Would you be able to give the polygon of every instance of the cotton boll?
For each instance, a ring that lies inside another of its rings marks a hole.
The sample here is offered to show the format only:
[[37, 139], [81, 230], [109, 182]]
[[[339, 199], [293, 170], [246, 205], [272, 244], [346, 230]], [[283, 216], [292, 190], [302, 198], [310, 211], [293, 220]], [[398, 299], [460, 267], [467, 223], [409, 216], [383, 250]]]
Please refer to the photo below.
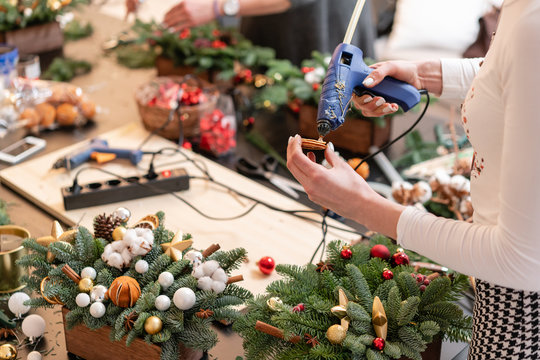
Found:
[[430, 183], [436, 181], [438, 184], [443, 185], [447, 185], [450, 183], [451, 179], [447, 172], [446, 171], [442, 169], [438, 169], [430, 179], [429, 181]]
[[116, 241], [109, 244], [107, 246], [111, 245], [110, 246], [113, 252], [117, 252], [119, 253], [123, 251], [126, 247], [126, 244], [123, 239], [123, 241]]
[[106, 245], [102, 254], [101, 257], [103, 261], [107, 262], [107, 260], [109, 257], [113, 252], [111, 244], [107, 244], [109, 245]]
[[131, 261], [133, 258], [133, 256], [128, 249], [129, 248], [125, 248], [121, 253], [121, 255], [124, 265], [125, 266], [129, 265]]
[[136, 229], [127, 229], [125, 233], [122, 241], [128, 244], [130, 243], [138, 237], [136, 231]]
[[411, 190], [413, 189], [413, 185], [411, 183], [403, 181], [394, 181], [392, 184], [392, 191], [397, 190]]
[[228, 278], [227, 274], [225, 272], [222, 268], [219, 268], [213, 273], [212, 278], [214, 281], [218, 281], [224, 283], [226, 283]]
[[208, 276], [203, 276], [205, 277], [201, 277], [198, 281], [198, 288], [202, 290], [211, 290], [214, 281]]
[[114, 267], [120, 270], [122, 270], [124, 263], [124, 262], [121, 255], [118, 253], [113, 253], [105, 260], [104, 260], [109, 266]]
[[214, 292], [218, 294], [223, 292], [225, 290], [226, 284], [222, 282], [218, 281], [213, 281], [212, 283], [212, 287], [211, 287]]
[[417, 202], [424, 203], [430, 200], [432, 196], [432, 192], [431, 188], [429, 184], [423, 181], [420, 181], [414, 185], [414, 195], [415, 199]]
[[200, 265], [202, 261], [203, 256], [201, 252], [194, 250], [190, 250], [184, 254], [183, 259], [188, 259], [191, 263], [193, 267], [196, 267]]
[[192, 273], [193, 276], [198, 279], [204, 276], [204, 273], [203, 266], [199, 266], [195, 268]]
[[459, 192], [463, 192], [470, 191], [470, 183], [468, 179], [461, 175], [456, 175], [451, 178], [450, 185], [453, 189]]
[[211, 260], [206, 262], [201, 265], [203, 267], [204, 275], [207, 276], [211, 276], [220, 266], [218, 262], [214, 260]]

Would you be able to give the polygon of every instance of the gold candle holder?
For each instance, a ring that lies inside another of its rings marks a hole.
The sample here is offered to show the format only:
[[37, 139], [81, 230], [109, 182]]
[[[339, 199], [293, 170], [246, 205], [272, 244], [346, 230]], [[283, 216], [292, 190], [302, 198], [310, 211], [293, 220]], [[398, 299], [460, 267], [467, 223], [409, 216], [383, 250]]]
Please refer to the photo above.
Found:
[[[26, 285], [22, 283], [21, 278], [27, 273], [24, 269], [16, 264], [16, 261], [26, 254], [26, 249], [21, 245], [22, 240], [30, 237], [29, 231], [21, 227], [13, 225], [0, 226], [0, 294], [10, 293], [23, 289]], [[5, 246], [8, 242], [5, 238], [6, 235], [10, 235], [9, 244]]]

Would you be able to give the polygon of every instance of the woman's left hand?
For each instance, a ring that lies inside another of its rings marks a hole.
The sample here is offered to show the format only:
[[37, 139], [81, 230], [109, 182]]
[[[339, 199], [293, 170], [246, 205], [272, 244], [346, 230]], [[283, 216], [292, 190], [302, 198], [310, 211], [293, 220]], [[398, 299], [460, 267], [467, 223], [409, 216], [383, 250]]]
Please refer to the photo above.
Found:
[[301, 183], [309, 197], [312, 201], [340, 215], [358, 222], [362, 221], [364, 217], [363, 212], [366, 208], [365, 202], [377, 195], [369, 186], [362, 177], [358, 175], [355, 171], [334, 152], [333, 145], [329, 142], [325, 154], [326, 159], [333, 168], [329, 169], [316, 163], [314, 154], [310, 152], [307, 156], [303, 153], [301, 146], [301, 136], [290, 137], [287, 152], [287, 166], [296, 179]]
[[167, 12], [163, 20], [164, 23], [167, 27], [175, 29], [177, 31], [182, 29], [200, 25], [207, 23], [215, 19], [213, 0], [182, 0]]

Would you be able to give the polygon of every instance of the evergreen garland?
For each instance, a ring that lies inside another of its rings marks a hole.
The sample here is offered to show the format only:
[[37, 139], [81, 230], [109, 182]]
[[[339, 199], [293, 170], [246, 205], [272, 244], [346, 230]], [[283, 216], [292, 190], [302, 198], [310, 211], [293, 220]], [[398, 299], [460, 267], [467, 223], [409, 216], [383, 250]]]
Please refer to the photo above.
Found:
[[[421, 352], [437, 337], [455, 341], [469, 341], [471, 334], [471, 319], [453, 302], [467, 285], [467, 278], [463, 275], [455, 274], [436, 277], [422, 290], [412, 274], [416, 276], [413, 267], [406, 265], [392, 266], [391, 262], [375, 257], [370, 257], [370, 248], [376, 244], [384, 244], [393, 254], [398, 248], [390, 240], [381, 236], [375, 236], [370, 244], [357, 244], [351, 247], [352, 257], [348, 259], [341, 257], [341, 251], [346, 244], [340, 241], [331, 242], [328, 247], [326, 262], [333, 264], [333, 271], [317, 271], [317, 266], [310, 264], [305, 266], [279, 265], [275, 269], [285, 278], [274, 282], [267, 287], [267, 293], [250, 300], [245, 315], [235, 322], [234, 329], [242, 336], [247, 359], [386, 359], [398, 359], [403, 356], [412, 359], [421, 359]], [[330, 310], [339, 303], [338, 289], [343, 290], [349, 301], [346, 307], [346, 315], [351, 322], [342, 344], [333, 344], [327, 338], [328, 327], [341, 322]], [[373, 342], [377, 336], [372, 323], [372, 308], [375, 295], [380, 298], [387, 317], [388, 332], [382, 351], [375, 349]], [[283, 331], [283, 340], [257, 330], [255, 326], [258, 321], [274, 326]], [[386, 269], [393, 271], [393, 278], [386, 280], [381, 274]], [[300, 341], [293, 344], [294, 336], [300, 336]], [[419, 273], [428, 274], [422, 268]]]
[[[74, 243], [55, 242], [46, 247], [41, 245], [32, 239], [25, 240], [23, 244], [30, 252], [17, 263], [32, 270], [31, 274], [24, 279], [30, 288], [39, 294], [41, 281], [47, 276], [51, 279], [40, 297], [29, 300], [27, 304], [36, 307], [53, 307], [45, 298], [51, 299], [58, 298], [70, 311], [65, 318], [69, 329], [79, 324], [83, 324], [92, 330], [107, 326], [111, 328], [110, 337], [111, 341], [121, 341], [125, 338], [127, 346], [138, 337], [162, 347], [161, 360], [178, 359], [178, 343], [182, 342], [186, 347], [206, 351], [214, 347], [217, 342], [217, 336], [210, 327], [211, 321], [230, 320], [238, 319], [239, 313], [235, 307], [253, 296], [249, 291], [235, 284], [228, 284], [222, 294], [198, 289], [197, 280], [192, 274], [193, 267], [189, 259], [174, 261], [164, 253], [160, 245], [171, 241], [174, 234], [163, 227], [163, 213], [157, 213], [160, 223], [153, 232], [154, 238], [153, 249], [144, 256], [135, 257], [129, 266], [122, 271], [108, 265], [100, 258], [107, 241], [95, 237], [84, 227], [79, 227]], [[79, 275], [84, 267], [92, 266], [96, 271], [95, 285], [103, 285], [108, 288], [118, 276], [130, 276], [140, 284], [141, 294], [133, 307], [124, 308], [114, 305], [111, 301], [105, 300], [106, 312], [104, 316], [99, 318], [92, 317], [88, 307], [78, 307], [75, 298], [80, 292], [78, 286], [61, 269], [67, 264]], [[229, 251], [218, 251], [202, 261], [216, 260], [227, 275], [239, 267], [246, 257], [246, 252], [243, 248]], [[191, 309], [182, 311], [172, 304], [172, 298], [176, 290], [182, 287], [188, 287], [196, 293], [196, 303]], [[151, 316], [157, 316], [163, 321], [162, 331], [154, 335], [147, 334], [144, 329], [145, 320]], [[160, 295], [167, 295], [171, 300], [171, 307], [165, 311], [158, 311], [155, 306], [155, 298]], [[174, 283], [165, 290], [158, 282], [158, 277], [164, 270], [174, 275]], [[135, 270], [135, 263], [142, 258], [149, 263], [149, 270], [141, 275]], [[210, 310], [213, 314], [203, 320], [195, 315], [200, 309]], [[126, 326], [127, 318], [134, 313], [132, 327]], [[48, 251], [56, 256], [53, 262], [46, 261]], [[184, 234], [182, 240], [191, 239], [191, 234]], [[184, 250], [184, 254], [192, 248]]]

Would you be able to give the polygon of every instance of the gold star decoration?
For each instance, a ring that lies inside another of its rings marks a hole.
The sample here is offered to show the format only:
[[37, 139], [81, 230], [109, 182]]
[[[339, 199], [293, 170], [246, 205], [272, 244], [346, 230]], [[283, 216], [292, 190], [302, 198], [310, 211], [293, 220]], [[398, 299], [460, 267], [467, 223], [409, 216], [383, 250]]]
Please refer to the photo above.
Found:
[[339, 305], [335, 306], [331, 308], [331, 312], [339, 318], [341, 319], [341, 325], [346, 331], [348, 328], [350, 323], [350, 319], [347, 314], [347, 306], [349, 301], [343, 289], [338, 289], [339, 295]]
[[177, 261], [182, 259], [182, 252], [188, 248], [193, 244], [193, 240], [181, 240], [181, 234], [177, 232], [173, 238], [171, 242], [161, 244], [164, 253], [171, 257], [172, 261]]
[[388, 323], [384, 308], [382, 303], [378, 296], [374, 297], [372, 312], [372, 322], [376, 335], [386, 341], [387, 333], [387, 329]]
[[[47, 247], [51, 244], [57, 242], [65, 242], [71, 244], [74, 242], [78, 229], [73, 229], [64, 231], [62, 227], [58, 221], [54, 221], [52, 227], [51, 231], [51, 235], [46, 236], [42, 237], [36, 239], [36, 242], [41, 245]], [[52, 252], [48, 251], [47, 256], [47, 260], [50, 262], [54, 261], [55, 256]]]

